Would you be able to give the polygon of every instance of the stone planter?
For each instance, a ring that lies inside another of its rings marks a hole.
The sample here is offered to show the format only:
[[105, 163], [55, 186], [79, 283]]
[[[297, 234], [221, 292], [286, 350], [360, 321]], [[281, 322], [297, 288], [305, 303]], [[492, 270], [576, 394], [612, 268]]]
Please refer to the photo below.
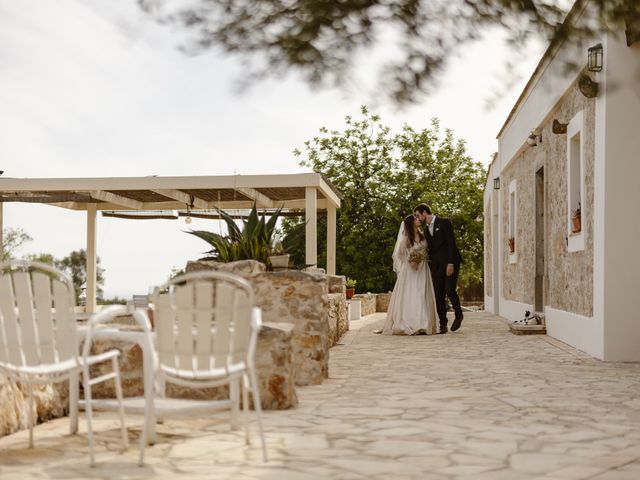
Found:
[[284, 254], [282, 255], [274, 255], [269, 257], [269, 262], [270, 260], [271, 266], [275, 269], [280, 269], [287, 268], [289, 264], [289, 260], [290, 256], [289, 254]]

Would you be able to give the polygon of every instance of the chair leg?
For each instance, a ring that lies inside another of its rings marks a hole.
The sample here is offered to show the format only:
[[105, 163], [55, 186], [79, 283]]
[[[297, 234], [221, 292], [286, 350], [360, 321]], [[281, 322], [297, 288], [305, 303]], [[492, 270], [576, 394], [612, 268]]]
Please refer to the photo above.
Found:
[[147, 431], [148, 427], [147, 416], [145, 415], [143, 423], [142, 432], [140, 438], [140, 450], [138, 466], [143, 467], [144, 465], [144, 455], [146, 446], [147, 438]]
[[231, 426], [232, 430], [237, 430], [239, 427], [239, 402], [240, 394], [239, 389], [240, 385], [239, 383], [239, 379], [232, 379], [229, 385], [229, 391], [231, 403]]
[[85, 402], [85, 411], [87, 419], [87, 425], [90, 460], [90, 466], [95, 468], [94, 446], [92, 424], [92, 396], [89, 373], [89, 367], [85, 365], [82, 374]]
[[263, 461], [268, 462], [267, 452], [266, 447], [262, 422], [262, 413], [261, 402], [259, 392], [258, 384], [253, 365], [249, 364], [248, 369], [249, 377], [251, 381], [251, 388], [253, 396], [254, 403], [254, 407], [257, 417], [262, 446], [263, 456]]
[[78, 430], [79, 394], [79, 377], [77, 372], [71, 372], [69, 379], [69, 408], [70, 430], [70, 434], [77, 434]]
[[121, 425], [121, 435], [123, 443], [124, 448], [128, 448], [128, 439], [124, 416], [123, 395], [122, 385], [118, 359], [117, 357], [113, 357], [112, 362], [112, 367], [116, 375], [115, 380], [115, 385], [116, 395], [118, 402], [118, 411], [120, 419]]
[[29, 412], [28, 416], [29, 432], [29, 449], [34, 447], [33, 435], [34, 413], [34, 403], [33, 390], [33, 386], [30, 382], [28, 385], [28, 399], [29, 407], [28, 412]]
[[245, 373], [243, 374], [241, 386], [242, 394], [243, 414], [243, 418], [245, 426], [245, 442], [248, 446], [250, 444], [249, 423], [249, 399], [248, 394], [249, 384], [249, 380]]

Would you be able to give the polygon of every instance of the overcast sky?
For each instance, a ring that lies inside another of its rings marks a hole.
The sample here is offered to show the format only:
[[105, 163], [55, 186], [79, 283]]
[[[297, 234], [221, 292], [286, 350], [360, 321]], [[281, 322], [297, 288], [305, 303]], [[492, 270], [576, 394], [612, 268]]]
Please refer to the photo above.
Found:
[[[42, 0], [0, 0], [0, 168], [6, 177], [60, 177], [298, 173], [304, 171], [291, 152], [316, 134], [321, 126], [341, 129], [345, 115], [358, 115], [359, 105], [368, 104], [396, 132], [405, 122], [416, 128], [428, 127], [431, 117], [440, 117], [442, 126], [453, 130], [456, 137], [467, 140], [469, 155], [486, 165], [497, 148], [495, 137], [538, 60], [541, 50], [511, 52], [503, 48], [497, 34], [477, 44], [467, 46], [461, 56], [453, 59], [434, 93], [424, 101], [400, 111], [380, 99], [369, 80], [376, 70], [368, 63], [357, 70], [347, 89], [314, 91], [294, 77], [265, 81], [238, 95], [235, 85], [244, 72], [237, 60], [212, 53], [195, 57], [185, 56], [176, 48], [184, 39], [170, 29], [155, 24], [140, 12], [133, 1], [67, 0], [54, 2]], [[98, 217], [98, 251], [105, 274], [105, 296], [146, 293], [149, 285], [165, 282], [173, 266], [181, 268], [207, 248], [205, 242], [184, 233], [184, 221], [136, 221]], [[20, 254], [46, 252], [62, 258], [74, 249], [85, 248], [85, 214], [49, 206], [11, 203], [4, 205], [4, 227], [21, 227], [34, 238]], [[507, 89], [504, 79], [510, 72], [508, 62], [520, 59], [521, 79]], [[217, 230], [215, 221], [193, 221], [191, 228]], [[502, 92], [491, 110], [485, 106], [494, 91]]]

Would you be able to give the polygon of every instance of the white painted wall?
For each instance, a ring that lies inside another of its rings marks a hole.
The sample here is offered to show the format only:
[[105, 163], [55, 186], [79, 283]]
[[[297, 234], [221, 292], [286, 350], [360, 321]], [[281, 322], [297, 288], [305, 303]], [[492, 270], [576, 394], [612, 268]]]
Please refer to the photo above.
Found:
[[640, 289], [640, 213], [638, 209], [640, 205], [640, 99], [640, 46], [627, 47], [624, 35], [609, 34], [607, 38], [605, 56], [606, 92], [606, 113], [604, 183], [605, 200], [604, 209], [604, 360], [640, 361], [640, 310], [636, 307]]
[[545, 307], [545, 317], [547, 333], [550, 336], [566, 343], [599, 359], [603, 359], [603, 323], [600, 319], [587, 317], [564, 311], [555, 309], [549, 307]]

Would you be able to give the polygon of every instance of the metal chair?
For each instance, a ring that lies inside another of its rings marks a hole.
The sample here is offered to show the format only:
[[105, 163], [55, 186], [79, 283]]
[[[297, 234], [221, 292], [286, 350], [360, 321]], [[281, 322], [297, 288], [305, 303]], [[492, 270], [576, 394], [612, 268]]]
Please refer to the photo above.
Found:
[[[91, 386], [114, 378], [119, 406], [122, 440], [126, 448], [127, 436], [122, 405], [122, 391], [118, 361], [119, 350], [112, 350], [96, 355], [90, 355], [91, 332], [101, 318], [90, 317], [82, 354], [80, 354], [74, 309], [75, 303], [74, 287], [70, 279], [63, 273], [45, 264], [21, 260], [0, 263], [0, 371], [16, 381], [26, 384], [28, 388], [29, 418], [29, 447], [33, 447], [33, 425], [37, 420], [34, 416], [33, 385], [48, 384], [77, 379], [77, 375], [81, 372], [85, 397], [90, 457], [90, 465], [95, 467], [91, 399]], [[91, 379], [90, 366], [109, 360], [112, 362], [112, 372]], [[78, 405], [70, 405], [70, 410], [77, 413]], [[77, 389], [77, 385], [70, 385], [70, 389]]]
[[[156, 387], [156, 394], [154, 398], [154, 412], [160, 419], [173, 414], [198, 414], [209, 410], [230, 409], [232, 428], [238, 428], [241, 392], [245, 427], [245, 441], [249, 445], [248, 392], [252, 392], [262, 445], [263, 461], [268, 461], [261, 418], [261, 405], [254, 363], [257, 336], [261, 325], [261, 310], [254, 306], [253, 291], [248, 282], [239, 276], [223, 272], [195, 272], [175, 278], [155, 289], [150, 298], [150, 306], [154, 315], [155, 342], [150, 338], [149, 343], [153, 345]], [[166, 382], [194, 388], [202, 388], [229, 385], [229, 398], [222, 400], [185, 400], [164, 398]], [[148, 422], [146, 417], [140, 443], [140, 465], [143, 465]]]

